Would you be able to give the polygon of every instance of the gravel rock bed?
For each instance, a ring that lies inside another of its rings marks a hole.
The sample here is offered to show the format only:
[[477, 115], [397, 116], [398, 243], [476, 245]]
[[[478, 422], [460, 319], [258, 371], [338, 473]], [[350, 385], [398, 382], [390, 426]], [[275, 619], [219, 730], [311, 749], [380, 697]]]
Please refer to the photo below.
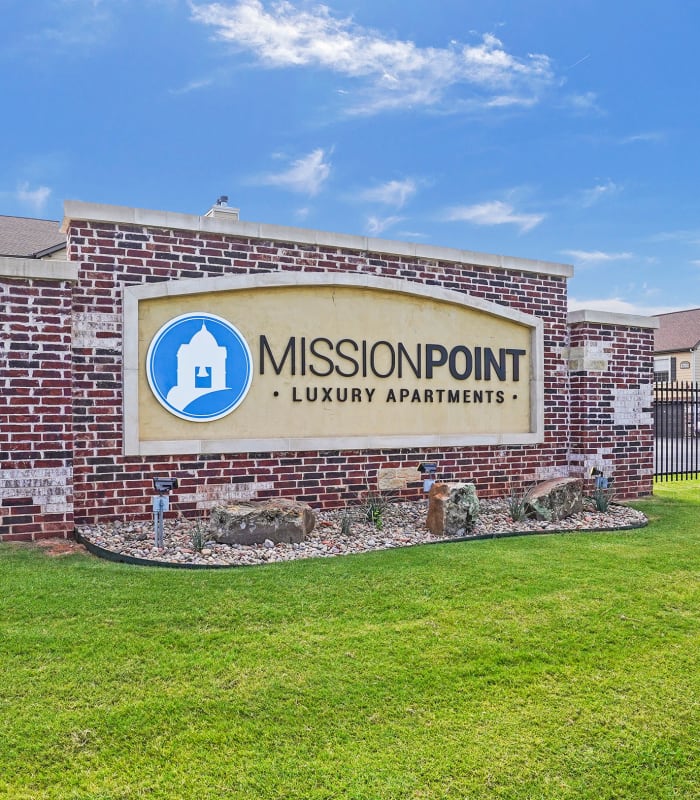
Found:
[[[164, 548], [155, 548], [152, 521], [117, 522], [80, 527], [77, 531], [79, 540], [117, 557], [171, 565], [210, 567], [255, 565], [304, 558], [327, 557], [451, 540], [432, 535], [426, 528], [427, 500], [393, 503], [384, 511], [381, 530], [364, 519], [360, 509], [321, 511], [316, 512], [316, 527], [304, 542], [296, 544], [274, 544], [269, 540], [259, 545], [227, 545], [205, 540], [200, 551], [193, 544], [193, 538], [202, 533], [202, 522], [184, 519], [166, 520], [164, 527]], [[467, 538], [476, 539], [526, 533], [571, 531], [610, 530], [644, 526], [648, 520], [642, 513], [622, 505], [612, 504], [606, 513], [598, 512], [588, 500], [582, 512], [555, 523], [528, 520], [517, 522], [511, 520], [504, 500], [482, 500], [480, 516], [473, 532]], [[343, 517], [349, 513], [350, 527], [347, 533], [342, 530]]]

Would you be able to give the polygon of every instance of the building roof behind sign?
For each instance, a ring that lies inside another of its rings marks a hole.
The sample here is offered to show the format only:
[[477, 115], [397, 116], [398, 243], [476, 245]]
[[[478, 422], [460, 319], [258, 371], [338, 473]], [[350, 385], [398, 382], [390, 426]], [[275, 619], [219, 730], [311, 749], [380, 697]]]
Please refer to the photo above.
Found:
[[66, 247], [66, 237], [60, 230], [60, 225], [58, 221], [0, 215], [0, 256], [31, 258], [42, 258]]
[[694, 349], [700, 342], [700, 308], [686, 310], [657, 315], [660, 325], [655, 334], [655, 352], [660, 353]]

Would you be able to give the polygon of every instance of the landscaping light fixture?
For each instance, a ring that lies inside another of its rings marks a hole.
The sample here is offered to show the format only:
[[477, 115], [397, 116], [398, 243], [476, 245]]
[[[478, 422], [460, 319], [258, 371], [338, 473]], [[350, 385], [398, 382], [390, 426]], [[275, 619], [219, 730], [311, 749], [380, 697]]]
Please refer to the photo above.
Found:
[[153, 498], [154, 531], [155, 547], [159, 549], [163, 549], [163, 544], [164, 522], [163, 518], [164, 512], [169, 509], [169, 493], [178, 488], [178, 482], [176, 478], [160, 477], [154, 477], [153, 482], [154, 489], [157, 493]]
[[436, 478], [437, 464], [434, 462], [422, 462], [417, 468], [418, 472], [424, 476], [423, 485], [424, 492], [428, 492], [434, 483]]
[[153, 479], [154, 490], [160, 494], [166, 494], [178, 488], [178, 483], [177, 478], [155, 477]]
[[589, 472], [589, 476], [595, 479], [595, 489], [607, 489], [612, 483], [612, 478], [606, 477], [602, 471], [596, 467], [592, 467]]

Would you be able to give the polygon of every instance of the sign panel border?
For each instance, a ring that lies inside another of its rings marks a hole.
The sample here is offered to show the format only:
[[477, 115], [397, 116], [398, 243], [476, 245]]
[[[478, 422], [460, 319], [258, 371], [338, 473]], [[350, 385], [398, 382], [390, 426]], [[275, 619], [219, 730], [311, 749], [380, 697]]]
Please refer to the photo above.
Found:
[[[123, 287], [123, 383], [124, 389], [123, 412], [124, 455], [158, 456], [187, 454], [310, 451], [317, 450], [431, 448], [493, 445], [518, 445], [537, 444], [544, 441], [544, 322], [538, 317], [461, 292], [400, 279], [384, 278], [364, 274], [332, 273], [266, 273], [254, 275], [240, 275], [170, 281]], [[202, 439], [198, 438], [171, 440], [141, 440], [139, 432], [139, 375], [143, 365], [139, 363], [139, 304], [145, 300], [220, 292], [298, 286], [313, 287], [353, 287], [391, 292], [428, 300], [445, 302], [475, 310], [527, 327], [530, 331], [531, 353], [529, 383], [530, 409], [530, 431], [525, 433], [475, 434], [471, 433], [442, 435], [420, 434], [329, 437], [298, 437]]]

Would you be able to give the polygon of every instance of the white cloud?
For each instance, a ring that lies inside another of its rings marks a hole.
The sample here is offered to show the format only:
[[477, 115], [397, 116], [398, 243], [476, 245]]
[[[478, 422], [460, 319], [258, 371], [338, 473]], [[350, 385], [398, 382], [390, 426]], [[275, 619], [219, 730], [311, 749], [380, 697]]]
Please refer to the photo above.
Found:
[[525, 107], [529, 107], [533, 106], [538, 102], [538, 98], [531, 96], [497, 95], [488, 100], [483, 103], [485, 107], [490, 108]]
[[639, 143], [650, 143], [663, 141], [666, 137], [665, 132], [659, 131], [650, 131], [641, 133], [629, 135], [620, 139], [618, 143], [625, 145]]
[[322, 69], [359, 81], [364, 90], [362, 101], [353, 111], [374, 112], [386, 109], [436, 105], [443, 101], [449, 89], [459, 89], [482, 106], [495, 105], [526, 105], [536, 102], [544, 90], [556, 82], [548, 55], [530, 54], [521, 58], [508, 53], [499, 39], [486, 33], [477, 44], [450, 43], [448, 47], [420, 47], [411, 41], [388, 38], [380, 32], [360, 26], [351, 19], [333, 16], [327, 6], [321, 5], [300, 9], [286, 0], [265, 4], [260, 0], [239, 0], [228, 6], [221, 3], [192, 4], [192, 13], [194, 21], [214, 27], [218, 38], [254, 55], [262, 64], [270, 68], [303, 67]]
[[331, 166], [325, 150], [318, 147], [306, 156], [295, 161], [288, 169], [278, 173], [271, 173], [263, 176], [256, 182], [265, 185], [272, 185], [292, 191], [307, 194], [312, 196], [318, 193], [330, 174]]
[[608, 180], [582, 192], [582, 203], [584, 207], [589, 207], [595, 204], [602, 199], [616, 194], [621, 191], [621, 187], [608, 178]]
[[569, 95], [565, 100], [565, 105], [572, 109], [575, 113], [582, 114], [591, 114], [589, 113], [599, 114], [603, 113], [598, 103], [598, 97], [596, 93], [590, 91], [585, 93]]
[[415, 180], [408, 178], [401, 181], [395, 180], [389, 181], [376, 187], [363, 191], [360, 195], [361, 199], [368, 202], [375, 202], [391, 206], [398, 208], [402, 208], [405, 204], [417, 191], [417, 185]]
[[653, 242], [677, 242], [694, 245], [700, 244], [700, 229], [681, 229], [681, 230], [661, 232], [648, 237], [648, 241]]
[[393, 226], [402, 221], [405, 218], [398, 216], [390, 216], [383, 218], [375, 216], [368, 216], [366, 228], [368, 234], [375, 236], [382, 234], [385, 230]]
[[492, 201], [474, 205], [455, 207], [448, 210], [445, 216], [445, 221], [465, 221], [478, 225], [491, 226], [503, 224], [512, 224], [519, 228], [521, 233], [530, 231], [542, 222], [546, 218], [545, 214], [518, 213], [511, 204], [501, 201]]
[[39, 213], [44, 209], [50, 197], [52, 190], [48, 187], [44, 186], [40, 186], [34, 189], [30, 189], [29, 184], [26, 181], [18, 186], [16, 194], [18, 201], [24, 205], [28, 206], [35, 212]]
[[115, 15], [110, 5], [90, 0], [75, 0], [69, 3], [65, 2], [55, 5], [55, 14], [49, 13], [42, 16], [43, 27], [37, 26], [30, 36], [22, 44], [31, 49], [41, 48], [43, 52], [55, 52], [61, 54], [81, 55], [92, 51], [110, 38], [116, 24]]
[[197, 79], [191, 80], [182, 86], [174, 89], [169, 90], [171, 95], [184, 95], [210, 86], [213, 82], [213, 78], [206, 78], [202, 79]]
[[131, 5], [138, 7], [146, 5], [176, 9], [181, 0], [141, 0], [137, 3], [132, 0], [54, 0], [50, 2], [33, 3], [32, 7], [36, 6], [33, 25], [30, 33], [12, 42], [11, 47], [15, 53], [38, 52], [45, 58], [52, 55], [79, 57], [92, 54], [97, 49], [103, 49], [123, 26], [123, 9]]
[[561, 254], [585, 266], [596, 264], [628, 260], [633, 258], [634, 254], [628, 252], [610, 253], [598, 250], [593, 251], [575, 250], [562, 250]]
[[397, 235], [400, 240], [413, 239], [426, 239], [430, 238], [428, 233], [415, 231], [408, 230], [402, 230], [397, 232]]

